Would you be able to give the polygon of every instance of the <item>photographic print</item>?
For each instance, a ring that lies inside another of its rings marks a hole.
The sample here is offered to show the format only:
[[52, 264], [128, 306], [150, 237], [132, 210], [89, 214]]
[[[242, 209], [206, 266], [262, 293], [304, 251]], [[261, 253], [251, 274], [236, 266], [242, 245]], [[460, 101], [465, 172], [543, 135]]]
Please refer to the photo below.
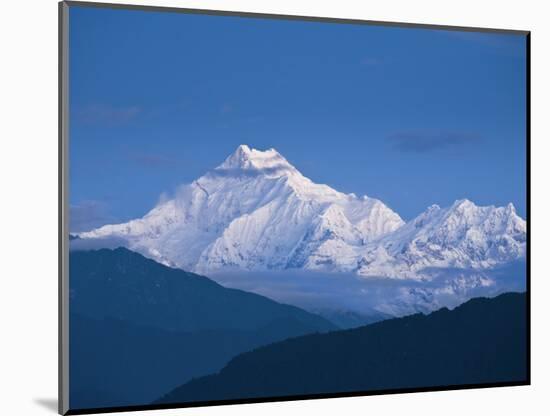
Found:
[[83, 413], [122, 409], [143, 409], [529, 384], [528, 128], [529, 32], [457, 28], [93, 4], [61, 3], [64, 91], [62, 136], [66, 250], [62, 286], [62, 413]]

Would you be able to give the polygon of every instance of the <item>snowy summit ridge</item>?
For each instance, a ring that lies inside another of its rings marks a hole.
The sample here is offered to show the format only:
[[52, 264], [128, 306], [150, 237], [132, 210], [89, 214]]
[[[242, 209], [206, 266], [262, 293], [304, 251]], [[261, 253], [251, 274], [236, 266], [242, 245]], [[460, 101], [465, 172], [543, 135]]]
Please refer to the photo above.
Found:
[[341, 193], [326, 185], [314, 183], [303, 175], [274, 149], [262, 151], [241, 144], [223, 163], [190, 184], [181, 186], [173, 198], [160, 203], [142, 218], [122, 224], [109, 225], [78, 234], [81, 239], [116, 237], [123, 240], [129, 248], [163, 263], [188, 270], [205, 273], [226, 269], [261, 270], [301, 269], [356, 273], [363, 276], [379, 276], [397, 278], [421, 278], [423, 269], [431, 267], [450, 267], [489, 268], [525, 256], [526, 225], [510, 203], [507, 207], [479, 207], [467, 200], [458, 201], [449, 208], [432, 207], [407, 224], [398, 215], [378, 199]]
[[268, 170], [287, 169], [291, 171], [293, 170], [297, 172], [289, 162], [273, 148], [264, 151], [260, 151], [256, 149], [252, 149], [246, 145], [240, 145], [235, 152], [228, 157], [226, 159], [216, 170], [232, 169], [255, 170]]

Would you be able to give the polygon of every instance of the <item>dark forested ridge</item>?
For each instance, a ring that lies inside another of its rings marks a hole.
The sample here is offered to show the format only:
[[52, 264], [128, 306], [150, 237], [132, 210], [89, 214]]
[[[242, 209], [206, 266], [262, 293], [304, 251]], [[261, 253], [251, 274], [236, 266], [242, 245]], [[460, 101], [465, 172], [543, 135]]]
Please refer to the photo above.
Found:
[[70, 371], [71, 409], [90, 408], [146, 404], [187, 380], [217, 371], [236, 355], [262, 345], [300, 335], [331, 330], [336, 328], [325, 319], [295, 307], [278, 303], [264, 297], [238, 290], [227, 289], [205, 277], [164, 266], [126, 249], [120, 248], [115, 250], [72, 251], [70, 257]]
[[70, 290], [71, 312], [95, 318], [109, 317], [141, 325], [179, 331], [192, 331], [214, 329], [237, 329], [248, 330], [263, 327], [274, 321], [288, 318], [297, 320], [314, 330], [324, 331], [336, 328], [332, 323], [321, 317], [290, 305], [281, 304], [262, 296], [240, 290], [226, 288], [205, 277], [163, 265], [134, 252], [121, 247], [114, 250], [104, 249], [89, 251], [72, 251], [70, 255]]
[[73, 408], [102, 407], [147, 404], [167, 391], [180, 384], [182, 379], [188, 379], [218, 371], [235, 355], [262, 345], [311, 332], [310, 328], [295, 320], [287, 319], [273, 322], [269, 325], [253, 330], [236, 330], [232, 329], [204, 330], [192, 332], [178, 332], [155, 328], [135, 325], [124, 321], [113, 319], [96, 320], [73, 314], [70, 320], [71, 353], [70, 358], [71, 403]]
[[452, 310], [444, 308], [428, 315], [418, 314], [402, 318], [388, 320], [359, 328], [322, 334], [307, 335], [275, 343], [235, 357], [219, 373], [195, 379], [168, 393], [156, 402], [169, 403], [335, 393], [471, 384], [525, 381], [527, 376], [526, 294], [508, 293], [491, 299], [478, 297]]

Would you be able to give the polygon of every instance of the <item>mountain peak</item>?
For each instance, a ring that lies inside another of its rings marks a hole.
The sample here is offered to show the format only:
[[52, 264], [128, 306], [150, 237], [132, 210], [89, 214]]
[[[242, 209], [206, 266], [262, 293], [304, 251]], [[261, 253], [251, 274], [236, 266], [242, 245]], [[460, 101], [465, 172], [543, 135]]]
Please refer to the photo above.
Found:
[[473, 202], [466, 198], [464, 198], [455, 201], [452, 206], [452, 208], [468, 209], [469, 208], [476, 207], [476, 206]]
[[454, 202], [449, 211], [458, 215], [472, 217], [478, 216], [482, 212], [488, 213], [494, 211], [500, 213], [499, 215], [509, 217], [518, 217], [514, 205], [511, 203], [509, 203], [505, 206], [500, 207], [490, 206], [478, 206], [473, 202], [467, 199], [461, 199]]
[[514, 205], [511, 202], [507, 204], [506, 209], [507, 213], [512, 214], [516, 214], [516, 210]]
[[251, 170], [273, 172], [281, 170], [289, 170], [296, 171], [296, 169], [278, 152], [273, 148], [268, 149], [264, 151], [252, 148], [245, 144], [241, 144], [237, 148], [234, 153], [227, 157], [223, 163], [215, 169], [220, 170]]
[[249, 153], [251, 152], [251, 148], [247, 145], [245, 144], [240, 144], [236, 150], [236, 152], [242, 152]]

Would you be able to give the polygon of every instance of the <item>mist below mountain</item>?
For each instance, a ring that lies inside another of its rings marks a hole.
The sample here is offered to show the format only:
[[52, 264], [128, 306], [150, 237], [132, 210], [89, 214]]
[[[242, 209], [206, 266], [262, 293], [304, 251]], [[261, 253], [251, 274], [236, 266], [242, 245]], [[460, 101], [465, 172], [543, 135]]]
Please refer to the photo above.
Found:
[[430, 278], [422, 281], [406, 279], [390, 279], [382, 277], [365, 279], [351, 273], [325, 273], [318, 271], [291, 270], [264, 272], [249, 272], [243, 271], [210, 274], [210, 278], [227, 287], [232, 287], [259, 294], [280, 302], [291, 304], [324, 316], [341, 327], [350, 327], [398, 316], [403, 316], [419, 312], [428, 313], [443, 307], [452, 308], [474, 297], [485, 296], [491, 297], [506, 292], [521, 292], [526, 290], [526, 265], [524, 261], [516, 261], [491, 270], [470, 270], [447, 268], [435, 268], [424, 271]]

